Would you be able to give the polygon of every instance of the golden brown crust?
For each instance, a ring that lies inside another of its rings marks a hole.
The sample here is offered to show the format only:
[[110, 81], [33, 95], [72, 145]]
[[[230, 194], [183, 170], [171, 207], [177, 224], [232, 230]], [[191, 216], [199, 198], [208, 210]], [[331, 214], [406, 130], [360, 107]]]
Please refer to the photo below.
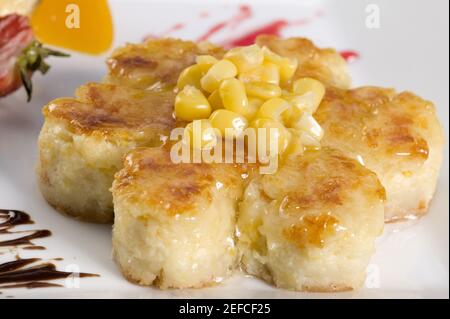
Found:
[[296, 224], [284, 229], [283, 232], [284, 237], [295, 244], [301, 249], [305, 248], [305, 246], [313, 246], [321, 248], [324, 247], [324, 243], [326, 238], [335, 234], [339, 223], [338, 219], [332, 216], [323, 213], [315, 216], [304, 216], [299, 223]]
[[424, 100], [410, 92], [397, 93], [392, 89], [372, 87], [363, 87], [350, 90], [342, 90], [330, 87], [314, 116], [323, 128], [325, 133], [321, 143], [325, 146], [333, 147], [342, 151], [345, 155], [357, 160], [378, 175], [387, 192], [387, 199], [385, 209], [386, 222], [391, 222], [420, 217], [427, 212], [428, 203], [433, 195], [442, 158], [442, 151], [444, 139], [442, 128], [437, 118], [434, 106], [431, 102]]
[[299, 63], [294, 79], [304, 77], [312, 77], [322, 82], [326, 85], [334, 86], [342, 88], [346, 88], [350, 87], [350, 78], [347, 71], [345, 60], [333, 49], [328, 48], [322, 49], [315, 46], [313, 42], [305, 38], [295, 37], [284, 39], [269, 35], [262, 35], [257, 37], [256, 42], [258, 45], [267, 47], [273, 51], [283, 56], [296, 58]]
[[426, 138], [428, 128], [434, 125], [434, 106], [429, 102], [424, 100], [409, 92], [396, 94], [394, 90], [372, 87], [364, 87], [347, 91], [333, 88], [329, 88], [315, 116], [324, 129], [325, 133], [322, 143], [342, 150], [353, 158], [360, 156], [369, 168], [371, 163], [383, 161], [384, 165], [394, 165], [398, 166], [400, 162], [410, 162], [423, 163], [429, 156], [429, 147]]
[[[329, 148], [324, 148], [319, 151], [307, 151], [303, 156], [299, 156], [295, 159], [291, 159], [273, 175], [265, 175], [262, 180], [262, 185], [265, 195], [272, 200], [279, 200], [286, 213], [300, 215], [311, 210], [331, 211], [335, 206], [342, 206], [351, 195], [353, 191], [358, 189], [368, 200], [383, 201], [385, 197], [385, 192], [376, 175], [355, 161], [345, 156], [339, 151]], [[282, 182], [286, 180], [291, 180], [296, 182]]]
[[375, 174], [354, 160], [348, 158], [338, 151], [324, 146], [319, 150], [308, 150], [303, 155], [288, 157], [275, 174], [262, 176], [252, 181], [246, 190], [238, 218], [239, 240], [238, 244], [243, 255], [242, 261], [247, 272], [258, 276], [280, 287], [301, 291], [320, 292], [330, 292], [345, 291], [357, 288], [363, 283], [365, 268], [373, 251], [375, 238], [381, 234], [383, 228], [385, 191]]
[[140, 202], [165, 211], [170, 215], [193, 212], [198, 205], [212, 200], [212, 192], [217, 187], [226, 188], [230, 186], [239, 188], [242, 181], [240, 176], [241, 170], [235, 164], [211, 164], [201, 163], [197, 164], [189, 163], [173, 163], [170, 157], [169, 145], [163, 148], [139, 149], [132, 152], [124, 160], [124, 168], [116, 174], [112, 191], [115, 196], [125, 196], [129, 202]]
[[167, 135], [171, 129], [178, 125], [173, 117], [174, 92], [150, 92], [109, 84], [89, 83], [78, 88], [75, 98], [62, 98], [54, 100], [44, 107], [43, 111], [45, 118], [52, 118], [64, 121], [71, 130], [80, 134], [100, 134], [105, 137], [116, 134], [125, 139], [130, 138], [143, 139], [148, 136], [161, 135]]
[[[275, 201], [286, 218], [294, 218], [296, 222], [285, 227], [282, 232], [285, 239], [302, 249], [306, 246], [323, 247], [327, 238], [332, 237], [340, 227], [346, 227], [345, 222], [341, 222], [341, 217], [335, 213], [346, 205], [355, 201], [355, 194], [364, 199], [364, 205], [370, 205], [383, 202], [385, 198], [385, 190], [375, 174], [357, 162], [344, 156], [341, 152], [328, 148], [324, 148], [318, 151], [308, 151], [302, 156], [289, 159], [279, 170], [276, 174], [263, 176], [261, 183], [263, 192], [270, 202]], [[349, 218], [345, 215], [344, 220]]]
[[152, 39], [140, 44], [128, 44], [121, 48], [115, 50], [112, 55], [107, 61], [109, 72], [107, 80], [112, 83], [130, 86], [135, 88], [148, 89], [150, 88], [158, 90], [170, 88], [176, 84], [179, 75], [183, 69], [195, 63], [195, 56], [206, 54], [218, 57], [222, 57], [224, 53], [224, 49], [205, 43], [197, 44], [193, 42], [169, 38], [163, 39]]

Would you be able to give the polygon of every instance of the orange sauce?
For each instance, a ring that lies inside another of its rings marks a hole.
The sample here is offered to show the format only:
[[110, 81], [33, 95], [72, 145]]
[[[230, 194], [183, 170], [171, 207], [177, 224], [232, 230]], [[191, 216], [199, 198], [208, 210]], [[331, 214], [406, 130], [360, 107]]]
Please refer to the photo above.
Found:
[[33, 30], [37, 39], [46, 44], [57, 46], [84, 53], [93, 54], [99, 54], [105, 52], [111, 47], [113, 39], [113, 27], [111, 15], [107, 0], [41, 0], [39, 4], [33, 13], [31, 19]]

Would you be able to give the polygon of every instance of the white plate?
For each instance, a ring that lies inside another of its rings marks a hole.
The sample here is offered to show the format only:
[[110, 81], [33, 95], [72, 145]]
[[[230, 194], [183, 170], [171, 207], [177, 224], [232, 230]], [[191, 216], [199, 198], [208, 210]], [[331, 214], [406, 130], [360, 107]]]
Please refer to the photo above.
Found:
[[[81, 279], [77, 288], [14, 289], [4, 290], [1, 296], [54, 298], [91, 297], [220, 297], [304, 298], [351, 297], [400, 297], [405, 298], [432, 297], [449, 298], [449, 190], [448, 145], [436, 195], [427, 216], [409, 225], [389, 226], [380, 240], [369, 269], [370, 281], [366, 287], [355, 292], [335, 294], [310, 294], [289, 292], [271, 287], [253, 278], [235, 276], [220, 287], [196, 290], [160, 290], [135, 286], [124, 279], [111, 258], [111, 226], [81, 223], [56, 213], [43, 199], [37, 187], [34, 172], [37, 155], [36, 140], [42, 124], [41, 107], [52, 98], [72, 95], [76, 87], [87, 81], [100, 80], [105, 74], [104, 56], [94, 57], [73, 53], [70, 59], [51, 59], [52, 69], [45, 77], [34, 76], [35, 90], [32, 102], [27, 104], [22, 90], [5, 99], [0, 99], [0, 208], [11, 208], [24, 210], [30, 213], [39, 227], [52, 230], [54, 236], [35, 241], [48, 247], [46, 251], [17, 250], [22, 257], [37, 256], [43, 258], [64, 257], [57, 265], [61, 270], [70, 265], [76, 265], [80, 271], [100, 273], [102, 277]], [[369, 84], [395, 87], [400, 90], [407, 89], [435, 102], [448, 139], [448, 67], [448, 22], [448, 1], [305, 1], [278, 1], [269, 2], [253, 1], [254, 17], [232, 30], [223, 30], [210, 40], [221, 42], [231, 34], [239, 34], [278, 18], [293, 20], [308, 18], [309, 24], [284, 29], [283, 36], [308, 36], [321, 46], [331, 46], [340, 50], [355, 49], [362, 57], [350, 66], [355, 85]], [[234, 15], [238, 7], [235, 2], [225, 5], [217, 2], [195, 1], [162, 2], [146, 1], [111, 1], [115, 30], [115, 46], [128, 42], [140, 41], [145, 35], [162, 33], [179, 21], [188, 26], [170, 35], [194, 40], [210, 26]], [[371, 29], [366, 27], [367, 7], [368, 3], [375, 3], [380, 8], [380, 28]], [[7, 251], [0, 258], [0, 263], [13, 258], [17, 251]], [[206, 18], [202, 12], [210, 13]]]

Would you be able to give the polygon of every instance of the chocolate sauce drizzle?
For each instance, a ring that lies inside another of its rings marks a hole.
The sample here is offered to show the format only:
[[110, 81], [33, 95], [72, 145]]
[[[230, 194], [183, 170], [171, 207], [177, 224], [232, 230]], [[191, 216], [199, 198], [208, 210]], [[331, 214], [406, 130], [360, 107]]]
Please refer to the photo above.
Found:
[[[51, 280], [66, 278], [74, 274], [70, 272], [57, 271], [55, 264], [49, 263], [45, 263], [30, 267], [25, 268], [23, 267], [34, 262], [40, 259], [32, 258], [30, 259], [21, 259], [3, 264], [0, 265], [0, 269], [4, 267], [7, 269], [14, 269], [9, 271], [3, 272], [0, 270], [0, 288], [4, 288], [1, 284], [9, 283], [28, 282]], [[80, 273], [76, 275], [81, 278], [86, 277], [93, 277], [98, 276], [94, 274]]]
[[26, 213], [21, 211], [15, 210], [10, 210], [0, 209], [0, 220], [4, 220], [4, 221], [0, 223], [0, 233], [8, 232], [9, 229], [18, 225], [31, 224], [35, 223], [31, 220], [31, 217]]
[[42, 238], [51, 236], [51, 232], [48, 230], [36, 230], [17, 232], [12, 232], [10, 231], [13, 227], [21, 225], [30, 224], [34, 223], [31, 218], [28, 214], [22, 211], [14, 210], [10, 210], [0, 209], [0, 234], [8, 234], [29, 233], [26, 235], [22, 236], [12, 239], [0, 241], [0, 247], [11, 246], [24, 246], [31, 247], [35, 246], [32, 242], [33, 239]]
[[[62, 287], [62, 285], [53, 283], [47, 281], [66, 278], [73, 275], [81, 278], [86, 277], [97, 277], [98, 274], [64, 272], [56, 269], [56, 265], [51, 262], [45, 262], [38, 258], [31, 258], [23, 259], [19, 257], [15, 260], [6, 262], [0, 264], [0, 289], [15, 288], [27, 288]], [[41, 250], [46, 248], [42, 246], [35, 246], [32, 240], [51, 236], [51, 232], [45, 229], [21, 231], [11, 231], [11, 229], [19, 225], [34, 224], [30, 216], [26, 213], [22, 211], [0, 209], [0, 234], [14, 234], [27, 233], [16, 238], [0, 241], [0, 247], [13, 247], [26, 246], [21, 249], [34, 250]], [[63, 260], [60, 258], [56, 258], [52, 260]]]
[[12, 246], [31, 245], [27, 247], [33, 246], [33, 244], [31, 240], [39, 238], [42, 238], [51, 236], [51, 232], [48, 230], [33, 230], [32, 233], [27, 235], [9, 240], [0, 241], [0, 247], [5, 246]]

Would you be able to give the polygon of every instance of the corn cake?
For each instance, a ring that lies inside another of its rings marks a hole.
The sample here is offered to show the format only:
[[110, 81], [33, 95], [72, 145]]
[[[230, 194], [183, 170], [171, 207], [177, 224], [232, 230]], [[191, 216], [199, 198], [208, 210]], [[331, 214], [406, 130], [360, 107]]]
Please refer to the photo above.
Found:
[[[274, 175], [258, 175], [249, 166], [230, 164], [173, 164], [169, 156], [169, 147], [133, 150], [125, 159], [124, 168], [116, 174], [112, 189], [114, 202], [115, 218], [113, 233], [113, 254], [125, 277], [141, 285], [154, 285], [160, 288], [184, 288], [208, 286], [229, 277], [240, 261], [244, 271], [283, 288], [306, 291], [338, 291], [358, 288], [364, 281], [366, 267], [373, 252], [375, 238], [382, 233], [384, 222], [384, 190], [376, 175], [357, 162], [344, 156], [341, 152], [327, 148], [317, 151], [308, 151], [302, 156], [288, 158]], [[234, 236], [237, 218], [237, 230]]]
[[197, 43], [168, 38], [163, 39], [151, 39], [139, 44], [129, 44], [115, 50], [107, 61], [108, 67], [108, 74], [106, 78], [106, 82], [117, 84], [124, 85], [136, 88], [158, 90], [170, 89], [174, 87], [177, 82], [179, 74], [187, 67], [194, 64], [197, 55], [211, 55], [220, 58], [224, 53], [223, 49], [206, 42]]
[[244, 271], [282, 288], [303, 291], [340, 291], [358, 288], [363, 284], [365, 277], [365, 270], [374, 251], [374, 240], [382, 233], [384, 222], [383, 203], [385, 195], [384, 190], [376, 175], [357, 162], [346, 157], [341, 152], [324, 147], [321, 151], [307, 151], [303, 156], [293, 157], [286, 161], [275, 174], [261, 176], [252, 180], [246, 189], [239, 207], [238, 228], [238, 247], [242, 256], [242, 266]]
[[[192, 42], [168, 38], [164, 39], [150, 39], [140, 44], [128, 44], [123, 47], [116, 49], [108, 60], [108, 74], [106, 78], [107, 82], [130, 86], [138, 88], [158, 90], [172, 88], [176, 84], [179, 74], [188, 66], [194, 64], [197, 55], [210, 55], [221, 59], [226, 51], [222, 48], [206, 42], [196, 44]], [[304, 77], [313, 77], [328, 85], [349, 89], [351, 81], [347, 68], [347, 64], [340, 54], [333, 49], [329, 48], [322, 49], [315, 46], [313, 42], [305, 38], [292, 38], [284, 39], [274, 36], [262, 35], [257, 37], [256, 44], [267, 47], [276, 53], [286, 57], [296, 58], [299, 63], [294, 79]]]
[[39, 137], [39, 146], [40, 154], [37, 169], [40, 188], [47, 201], [58, 210], [83, 220], [97, 222], [111, 222], [113, 218], [112, 196], [109, 190], [112, 184], [114, 174], [122, 167], [123, 156], [129, 151], [137, 147], [160, 145], [177, 124], [172, 116], [174, 95], [170, 92], [151, 92], [108, 84], [89, 83], [77, 89], [76, 98], [60, 98], [51, 102], [43, 108], [45, 121]]
[[342, 90], [329, 88], [317, 111], [314, 115], [324, 130], [324, 136], [321, 142], [323, 146], [328, 146], [341, 150], [346, 155], [359, 161], [369, 169], [377, 174], [386, 190], [387, 196], [385, 211], [386, 221], [394, 221], [421, 216], [427, 212], [429, 203], [434, 193], [443, 155], [443, 147], [444, 139], [443, 130], [437, 118], [434, 105], [410, 92], [397, 93], [392, 89], [387, 89], [372, 87], [363, 87], [350, 90]]
[[242, 181], [240, 171], [235, 164], [175, 164], [171, 161], [168, 147], [135, 150], [126, 157], [123, 169], [116, 174], [112, 189], [115, 215], [113, 234], [113, 254], [125, 277], [132, 281], [142, 285], [153, 285], [163, 288], [183, 288], [208, 286], [230, 276], [237, 265], [238, 255], [234, 242], [235, 224], [237, 202], [242, 193]]

